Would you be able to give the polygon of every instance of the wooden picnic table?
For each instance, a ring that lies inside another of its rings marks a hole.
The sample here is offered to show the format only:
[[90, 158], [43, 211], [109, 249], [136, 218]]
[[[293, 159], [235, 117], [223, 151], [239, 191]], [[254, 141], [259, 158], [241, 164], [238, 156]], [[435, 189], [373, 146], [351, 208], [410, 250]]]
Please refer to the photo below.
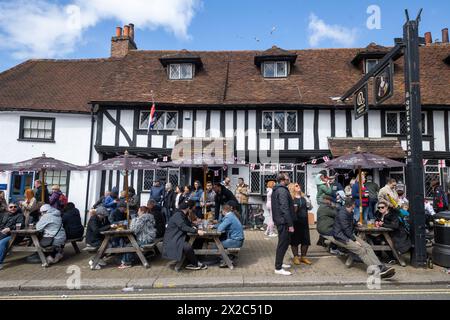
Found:
[[[47, 262], [44, 252], [45, 252], [45, 248], [40, 247], [39, 238], [40, 232], [35, 229], [23, 229], [19, 230], [11, 230], [11, 238], [6, 252], [10, 251], [11, 252], [28, 252], [37, 253], [42, 263], [42, 267], [48, 267], [49, 265]], [[32, 241], [33, 246], [21, 246], [15, 243], [18, 236], [21, 237], [30, 237]]]
[[[226, 264], [230, 269], [234, 269], [233, 263], [227, 254], [228, 250], [224, 248], [222, 242], [220, 241], [220, 237], [223, 233], [213, 229], [207, 229], [209, 230], [204, 230], [205, 234], [201, 236], [197, 233], [189, 233], [188, 235], [190, 238], [188, 243], [192, 246], [197, 238], [213, 240], [217, 247], [218, 248], [212, 249], [194, 249], [195, 255], [214, 255], [221, 256]], [[184, 254], [182, 260], [177, 263], [175, 270], [180, 270], [185, 260]], [[206, 240], [204, 244], [207, 244]]]
[[395, 248], [393, 241], [389, 234], [394, 229], [382, 227], [369, 227], [365, 225], [355, 227], [358, 233], [358, 234], [363, 240], [367, 242], [367, 235], [371, 235], [375, 236], [378, 235], [382, 235], [385, 239], [388, 245], [370, 245], [374, 251], [391, 251], [398, 262], [401, 266], [405, 267], [407, 265], [404, 261], [400, 256]]
[[[145, 268], [149, 268], [150, 266], [142, 251], [137, 242], [133, 231], [127, 229], [122, 230], [112, 230], [101, 232], [105, 237], [94, 258], [92, 263], [91, 270], [95, 270], [95, 266], [97, 265], [99, 261], [105, 254], [128, 253], [136, 253]], [[112, 238], [125, 238], [129, 240], [132, 246], [121, 247], [115, 248], [108, 248], [109, 243]]]

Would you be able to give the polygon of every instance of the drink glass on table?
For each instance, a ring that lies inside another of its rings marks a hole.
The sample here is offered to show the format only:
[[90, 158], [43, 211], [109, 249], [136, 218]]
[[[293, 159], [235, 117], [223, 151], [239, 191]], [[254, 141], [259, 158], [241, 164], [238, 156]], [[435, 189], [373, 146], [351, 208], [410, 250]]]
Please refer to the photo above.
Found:
[[369, 229], [373, 229], [375, 226], [375, 221], [376, 220], [373, 219], [369, 220], [367, 226]]
[[16, 230], [20, 230], [22, 225], [21, 223], [16, 223]]
[[29, 229], [33, 230], [34, 228], [34, 223], [30, 223], [29, 225]]

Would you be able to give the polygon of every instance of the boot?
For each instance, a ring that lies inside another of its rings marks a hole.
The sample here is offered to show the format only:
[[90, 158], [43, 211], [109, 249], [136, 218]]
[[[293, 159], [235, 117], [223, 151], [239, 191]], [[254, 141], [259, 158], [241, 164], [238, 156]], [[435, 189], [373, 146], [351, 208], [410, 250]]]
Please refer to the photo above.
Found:
[[301, 257], [300, 260], [301, 262], [305, 264], [310, 265], [313, 263], [305, 257]]
[[297, 256], [295, 256], [292, 261], [293, 261], [293, 264], [296, 265], [300, 265], [301, 263], [300, 258]]

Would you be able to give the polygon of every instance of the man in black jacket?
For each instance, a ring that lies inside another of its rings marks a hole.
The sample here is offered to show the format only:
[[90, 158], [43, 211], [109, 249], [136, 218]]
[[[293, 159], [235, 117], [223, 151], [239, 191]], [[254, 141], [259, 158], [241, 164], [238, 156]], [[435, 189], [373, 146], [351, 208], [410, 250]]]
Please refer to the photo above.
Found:
[[164, 213], [165, 219], [168, 222], [173, 213], [175, 208], [175, 199], [176, 195], [174, 191], [171, 183], [166, 183], [165, 188], [165, 192], [163, 201], [163, 205], [162, 209]]
[[216, 193], [215, 198], [215, 220], [219, 220], [220, 216], [220, 212], [221, 206], [232, 200], [238, 203], [238, 202], [235, 196], [232, 191], [229, 190], [220, 183], [218, 182], [214, 184], [214, 192]]
[[[38, 202], [42, 202], [42, 183], [40, 180], [36, 180], [34, 184], [35, 186], [35, 197], [37, 201]], [[44, 186], [44, 203], [48, 204], [50, 203], [49, 198], [49, 193], [46, 183]]]
[[187, 233], [198, 233], [201, 237], [205, 232], [202, 230], [198, 230], [194, 228], [188, 218], [189, 210], [193, 210], [196, 204], [192, 201], [185, 201], [179, 206], [179, 210], [176, 211], [170, 219], [166, 231], [163, 242], [163, 252], [162, 257], [170, 260], [181, 261], [184, 254], [189, 263], [186, 267], [186, 269], [193, 270], [200, 270], [207, 269], [207, 265], [200, 263], [197, 258], [191, 245], [186, 240]]
[[103, 207], [98, 207], [93, 213], [89, 220], [87, 227], [86, 234], [86, 242], [89, 246], [94, 247], [99, 247], [103, 241], [104, 237], [100, 232], [106, 231], [110, 229], [110, 223], [108, 219], [108, 214], [107, 210]]
[[345, 206], [340, 208], [337, 214], [333, 228], [333, 236], [337, 245], [346, 249], [360, 258], [367, 267], [379, 267], [379, 274], [381, 278], [391, 278], [395, 273], [395, 269], [391, 267], [389, 268], [382, 264], [374, 252], [370, 245], [355, 235], [355, 227], [353, 217], [353, 213], [356, 206], [354, 200], [348, 197], [345, 201]]
[[164, 237], [165, 232], [166, 228], [166, 221], [164, 215], [161, 211], [160, 207], [157, 204], [155, 200], [151, 199], [147, 202], [147, 207], [149, 211], [149, 214], [153, 214], [155, 221], [156, 234], [156, 238], [160, 238]]
[[292, 273], [283, 268], [290, 268], [291, 266], [287, 264], [283, 264], [283, 260], [290, 243], [290, 233], [294, 232], [292, 215], [293, 217], [293, 200], [287, 187], [290, 181], [288, 175], [284, 173], [280, 173], [277, 178], [277, 184], [273, 190], [271, 199], [272, 207], [272, 217], [278, 231], [278, 242], [275, 263], [275, 273], [282, 275], [291, 275]]
[[18, 212], [18, 207], [15, 203], [10, 203], [6, 212], [5, 212], [0, 215], [0, 271], [3, 267], [3, 263], [8, 245], [11, 238], [11, 230], [22, 229], [24, 226], [24, 221], [25, 219], [23, 214]]

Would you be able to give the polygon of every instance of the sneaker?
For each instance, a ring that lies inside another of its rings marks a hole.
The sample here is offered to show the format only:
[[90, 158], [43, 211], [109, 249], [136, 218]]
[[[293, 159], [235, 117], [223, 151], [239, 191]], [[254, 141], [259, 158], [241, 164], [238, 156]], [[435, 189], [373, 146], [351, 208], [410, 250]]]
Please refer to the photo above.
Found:
[[380, 276], [382, 279], [386, 278], [390, 278], [394, 276], [395, 274], [395, 269], [393, 267], [389, 267], [383, 266], [381, 269]]
[[53, 257], [49, 255], [49, 256], [46, 257], [46, 261], [48, 264], [52, 264], [56, 262], [55, 261]]
[[281, 269], [279, 270], [275, 270], [275, 274], [287, 276], [289, 276], [293, 274], [289, 271], [283, 270], [285, 269]]
[[[97, 264], [95, 269], [97, 270], [101, 268], [99, 267], [105, 266], [107, 265], [105, 261], [101, 259], [97, 262], [99, 263]], [[93, 265], [93, 260], [90, 260], [89, 262], [89, 266], [92, 267]]]
[[290, 264], [283, 264], [282, 267], [284, 269], [288, 269], [292, 267]]
[[207, 265], [205, 264], [200, 264], [196, 266], [191, 264], [188, 264], [185, 268], [185, 269], [192, 270], [203, 270], [207, 269]]
[[269, 234], [269, 237], [277, 237], [277, 234], [276, 233], [273, 233]]
[[55, 256], [53, 264], [54, 262], [55, 264], [60, 261], [63, 257], [64, 256], [60, 253], [57, 253]]
[[122, 263], [119, 267], [118, 265], [118, 269], [127, 269], [133, 267], [130, 265]]
[[337, 256], [341, 256], [346, 255], [338, 249], [334, 249], [330, 248], [329, 250], [330, 254], [337, 255]]

